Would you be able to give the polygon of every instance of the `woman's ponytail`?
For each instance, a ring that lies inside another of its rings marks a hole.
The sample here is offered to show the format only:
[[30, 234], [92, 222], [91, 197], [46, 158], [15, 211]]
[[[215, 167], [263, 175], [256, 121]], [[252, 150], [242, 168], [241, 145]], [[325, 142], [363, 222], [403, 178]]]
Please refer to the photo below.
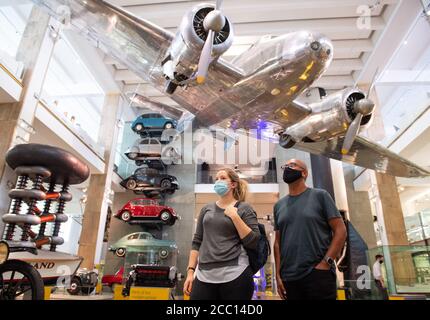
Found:
[[236, 200], [242, 202], [244, 202], [246, 198], [248, 189], [248, 183], [244, 180], [239, 178], [238, 184], [236, 188], [234, 190], [233, 195]]

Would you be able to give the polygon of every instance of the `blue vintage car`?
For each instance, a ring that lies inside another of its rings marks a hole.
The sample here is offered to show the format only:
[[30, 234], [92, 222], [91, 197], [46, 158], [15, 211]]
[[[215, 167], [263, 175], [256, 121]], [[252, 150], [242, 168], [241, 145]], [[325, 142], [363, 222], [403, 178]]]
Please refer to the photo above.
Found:
[[173, 119], [167, 118], [157, 113], [148, 113], [140, 116], [133, 122], [132, 126], [132, 130], [138, 133], [142, 132], [146, 129], [171, 129], [176, 127], [177, 121]]

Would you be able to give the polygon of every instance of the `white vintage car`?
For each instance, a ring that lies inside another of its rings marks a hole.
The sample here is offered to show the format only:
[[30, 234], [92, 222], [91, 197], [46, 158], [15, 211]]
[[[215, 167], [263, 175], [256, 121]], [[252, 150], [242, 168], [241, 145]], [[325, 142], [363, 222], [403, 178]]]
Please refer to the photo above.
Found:
[[144, 161], [149, 159], [153, 160], [157, 159], [162, 161], [165, 165], [170, 165], [179, 163], [181, 159], [181, 155], [177, 148], [170, 145], [162, 145], [159, 139], [153, 138], [144, 138], [142, 139], [138, 139], [135, 143], [125, 154], [130, 160], [136, 161], [136, 165], [141, 165]]

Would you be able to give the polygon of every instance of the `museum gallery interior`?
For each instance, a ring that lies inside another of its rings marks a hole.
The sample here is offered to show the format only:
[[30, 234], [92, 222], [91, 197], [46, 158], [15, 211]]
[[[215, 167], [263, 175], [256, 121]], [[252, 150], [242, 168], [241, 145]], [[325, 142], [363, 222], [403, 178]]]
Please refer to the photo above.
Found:
[[[0, 300], [175, 300], [216, 299], [273, 300], [294, 299], [295, 286], [329, 276], [333, 295], [321, 294], [339, 300], [430, 300], [430, 0], [275, 0], [195, 1], [169, 0], [4, 0], [0, 6]], [[231, 290], [224, 289], [236, 281], [245, 281]], [[304, 299], [320, 299], [310, 293]], [[212, 295], [209, 284], [218, 291]]]

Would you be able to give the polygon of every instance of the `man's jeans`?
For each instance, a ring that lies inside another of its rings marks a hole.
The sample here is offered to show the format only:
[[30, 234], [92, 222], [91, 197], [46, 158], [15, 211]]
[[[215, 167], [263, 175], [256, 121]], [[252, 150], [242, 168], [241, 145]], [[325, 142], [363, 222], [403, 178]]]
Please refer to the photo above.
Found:
[[375, 279], [375, 283], [378, 290], [383, 300], [389, 300], [389, 296], [386, 288], [385, 288], [380, 280]]
[[337, 294], [336, 276], [334, 272], [330, 270], [320, 270], [314, 269], [310, 274], [303, 278], [295, 281], [283, 281], [287, 296], [287, 300], [336, 300]]

